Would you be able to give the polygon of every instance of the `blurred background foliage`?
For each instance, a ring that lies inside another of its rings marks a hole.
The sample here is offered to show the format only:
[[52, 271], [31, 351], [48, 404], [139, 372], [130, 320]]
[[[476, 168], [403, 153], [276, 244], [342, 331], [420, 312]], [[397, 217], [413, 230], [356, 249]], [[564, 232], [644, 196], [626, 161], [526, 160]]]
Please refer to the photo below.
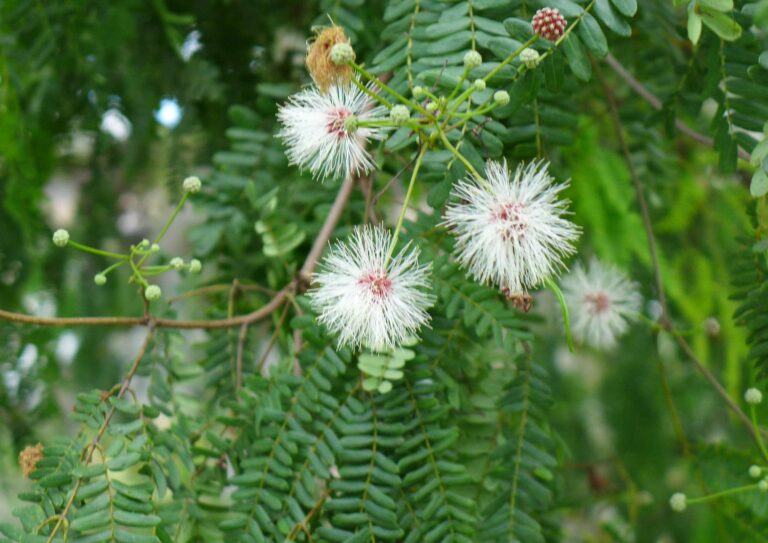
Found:
[[[484, 17], [466, 36], [456, 23], [446, 35], [432, 27], [445, 9], [467, 10], [466, 2], [329, 0], [239, 1], [67, 1], [5, 0], [0, 11], [0, 308], [43, 315], [138, 315], [142, 302], [122, 275], [97, 289], [91, 279], [104, 265], [98, 258], [56, 249], [50, 242], [51, 231], [61, 227], [92, 247], [121, 248], [156, 233], [176, 201], [182, 177], [196, 173], [210, 188], [182, 215], [162, 250], [202, 258], [203, 278], [172, 278], [162, 285], [169, 296], [204, 285], [241, 281], [278, 289], [294, 275], [322, 223], [336, 190], [288, 167], [280, 146], [273, 137], [277, 104], [309, 81], [302, 63], [310, 27], [333, 20], [347, 29], [359, 58], [404, 87], [435, 70], [457, 66], [471, 38], [489, 59], [508, 46], [501, 22], [512, 16], [527, 19], [543, 2], [476, 0], [468, 5]], [[632, 160], [646, 188], [672, 313], [698, 356], [736, 399], [765, 374], [756, 371], [747, 341], [750, 330], [733, 317], [744, 294], [763, 285], [760, 272], [744, 285], [744, 274], [754, 270], [752, 244], [766, 232], [754, 229], [766, 212], [748, 191], [754, 168], [736, 158], [736, 143], [750, 153], [768, 115], [768, 56], [761, 2], [738, 2], [733, 16], [749, 32], [732, 44], [706, 28], [695, 47], [687, 40], [687, 11], [668, 0], [644, 0], [630, 19], [616, 7], [634, 3], [597, 1], [610, 52], [664, 104], [660, 112], [636, 95], [593, 51], [585, 63], [563, 54], [553, 60], [544, 90], [531, 94], [532, 76], [512, 85], [513, 104], [499, 110], [497, 140], [466, 139], [483, 156], [533, 157], [540, 150], [560, 178], [570, 177], [573, 218], [584, 230], [579, 260], [594, 255], [621, 266], [643, 285], [649, 318], [659, 314], [650, 259], [628, 167], [614, 133], [607, 92], [617, 101]], [[638, 324], [616, 352], [567, 351], [546, 295], [536, 300], [545, 319], [531, 319], [536, 363], [547, 369], [553, 400], [550, 415], [540, 422], [559, 436], [547, 451], [558, 459], [554, 513], [565, 521], [544, 531], [549, 539], [571, 541], [764, 541], [768, 498], [716, 502], [676, 516], [668, 510], [667, 496], [682, 488], [714, 490], [739, 485], [756, 456], [748, 436], [667, 335]], [[78, 393], [117, 384], [136, 350], [142, 333], [130, 330], [36, 328], [0, 323], [0, 521], [7, 521], [29, 483], [22, 478], [15, 461], [21, 448], [61, 433], [74, 435], [80, 426], [69, 417]], [[184, 339], [169, 332], [163, 347], [201, 372], [211, 371], [205, 383], [211, 397], [229, 390], [227, 367], [211, 370], [215, 355], [232, 348], [232, 334], [184, 333]], [[472, 381], [475, 395], [500, 393], [487, 364], [505, 352], [489, 340], [475, 342], [444, 365], [451, 379]], [[225, 290], [202, 301], [184, 300], [162, 306], [166, 315], [222, 317], [230, 310]], [[419, 195], [425, 216], [445, 201], [445, 159], [435, 158]], [[667, 367], [670, 389], [692, 448], [690, 457], [681, 450], [666, 406], [658, 369]], [[408, 162], [391, 142], [376, 152], [383, 169], [372, 181], [378, 191]], [[338, 233], [366, 217], [364, 195], [355, 191]], [[396, 183], [375, 209], [380, 218], [396, 214], [403, 189]], [[249, 338], [248, 352], [262, 353], [280, 314]], [[715, 147], [692, 140], [674, 129], [675, 117], [715, 139]], [[243, 293], [234, 303], [236, 312], [249, 311], [266, 298], [260, 293]], [[410, 24], [417, 42], [412, 65], [398, 42]], [[430, 232], [430, 218], [413, 216], [409, 235]], [[290, 351], [291, 334], [279, 335], [278, 351]], [[448, 289], [460, 272], [453, 268], [440, 279]], [[466, 405], [448, 392], [457, 413]], [[436, 320], [437, 331], [454, 325]], [[738, 91], [746, 78], [755, 86]]]

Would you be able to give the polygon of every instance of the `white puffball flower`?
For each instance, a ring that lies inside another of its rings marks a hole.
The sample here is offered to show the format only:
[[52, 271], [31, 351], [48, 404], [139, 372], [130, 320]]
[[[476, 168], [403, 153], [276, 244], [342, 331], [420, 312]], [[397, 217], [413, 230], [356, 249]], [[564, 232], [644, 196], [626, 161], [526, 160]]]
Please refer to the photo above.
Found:
[[687, 498], [685, 494], [679, 492], [672, 495], [669, 501], [671, 509], [676, 512], [683, 512], [687, 507]]
[[201, 180], [196, 176], [191, 176], [184, 179], [183, 184], [183, 191], [190, 193], [196, 193], [200, 191], [202, 186]]
[[70, 236], [67, 230], [61, 229], [57, 229], [54, 233], [52, 237], [53, 242], [56, 246], [61, 247], [65, 247], [69, 242]]
[[580, 264], [568, 275], [562, 281], [563, 292], [571, 315], [571, 324], [573, 335], [581, 342], [599, 349], [611, 349], [616, 345], [617, 339], [627, 331], [630, 322], [636, 319], [642, 308], [642, 298], [638, 290], [638, 285], [630, 280], [622, 271], [614, 266], [601, 263], [596, 259], [592, 259], [586, 268]]
[[353, 130], [349, 119], [360, 121], [384, 119], [387, 112], [385, 108], [376, 106], [371, 98], [351, 82], [346, 85], [332, 85], [325, 94], [313, 86], [293, 96], [279, 108], [278, 119], [283, 127], [277, 135], [287, 147], [286, 153], [291, 164], [308, 169], [316, 177], [321, 179], [346, 177], [349, 173], [362, 174], [373, 170], [375, 165], [365, 146], [369, 140], [381, 140], [384, 136], [384, 129], [379, 127], [360, 127]]
[[580, 234], [580, 229], [566, 218], [568, 201], [558, 199], [558, 195], [567, 185], [554, 183], [548, 172], [548, 163], [540, 161], [518, 166], [513, 175], [505, 162], [488, 161], [485, 170], [486, 182], [471, 177], [458, 182], [452, 190], [452, 201], [446, 209], [443, 224], [453, 230], [456, 237], [457, 258], [476, 280], [485, 284], [496, 284], [503, 290], [512, 293], [522, 293], [541, 284], [544, 280], [564, 267], [563, 259], [575, 251], [574, 244]]
[[387, 262], [387, 256], [392, 239], [392, 233], [380, 226], [357, 226], [348, 241], [336, 243], [321, 263], [320, 271], [313, 275], [314, 288], [309, 294], [312, 305], [319, 315], [318, 320], [337, 336], [339, 346], [349, 345], [355, 347], [365, 345], [375, 351], [382, 351], [396, 346], [417, 333], [421, 326], [427, 324], [430, 318], [427, 310], [434, 302], [429, 281], [430, 265], [419, 265], [419, 249], [407, 245]]
[[761, 391], [756, 388], [750, 388], [746, 390], [744, 397], [747, 403], [753, 405], [757, 405], [761, 403], [763, 398]]

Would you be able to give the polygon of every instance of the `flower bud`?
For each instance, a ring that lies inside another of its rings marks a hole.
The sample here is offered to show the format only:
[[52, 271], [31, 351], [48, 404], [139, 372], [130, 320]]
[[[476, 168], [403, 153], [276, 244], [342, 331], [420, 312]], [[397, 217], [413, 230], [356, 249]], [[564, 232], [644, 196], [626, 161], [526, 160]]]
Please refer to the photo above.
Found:
[[501, 90], [495, 92], [493, 96], [495, 102], [502, 106], [507, 105], [510, 101], [510, 97], [507, 91]]
[[358, 129], [359, 123], [358, 119], [355, 115], [351, 115], [344, 120], [344, 129], [348, 134], [354, 133]]
[[539, 53], [535, 49], [529, 48], [525, 48], [520, 54], [520, 60], [528, 69], [532, 69], [536, 67], [539, 63], [541, 58]]
[[754, 387], [748, 389], [745, 393], [744, 398], [747, 403], [753, 405], [757, 405], [761, 403], [763, 398], [761, 391]]
[[672, 495], [669, 501], [671, 509], [676, 512], [682, 512], [686, 509], [687, 505], [687, 498], [685, 494], [679, 492]]
[[485, 90], [486, 88], [486, 82], [481, 79], [477, 79], [473, 82], [473, 86], [475, 90], [480, 91]]
[[750, 477], [755, 478], [759, 478], [762, 474], [762, 470], [759, 466], [755, 465], [751, 465], [749, 469], [749, 473]]
[[184, 262], [182, 258], [178, 257], [175, 257], [170, 260], [170, 265], [173, 269], [178, 270], [182, 269], [184, 266]]
[[107, 283], [107, 278], [104, 274], [100, 273], [99, 273], [94, 276], [94, 282], [97, 286], [101, 286]]
[[333, 63], [337, 65], [344, 65], [355, 60], [356, 56], [352, 47], [349, 43], [341, 42], [336, 44], [331, 48], [330, 58]]
[[567, 23], [565, 19], [560, 13], [558, 9], [545, 7], [536, 12], [532, 20], [532, 26], [535, 33], [546, 40], [557, 41], [564, 34]]
[[200, 191], [202, 184], [200, 179], [196, 176], [191, 176], [184, 179], [183, 184], [183, 191], [190, 193], [196, 193]]
[[426, 104], [426, 110], [431, 113], [437, 110], [438, 105], [435, 101], [431, 101]]
[[418, 99], [419, 98], [423, 97], [426, 93], [424, 88], [420, 86], [417, 86], [413, 87], [412, 92], [413, 97]]
[[[352, 59], [354, 59], [354, 52], [349, 44], [349, 40], [342, 27], [334, 25], [326, 28], [319, 29], [314, 41], [308, 47], [306, 59], [306, 65], [312, 78], [322, 93], [327, 92], [330, 86], [336, 84], [347, 84], [351, 77], [351, 67], [345, 62], [336, 62], [347, 56], [352, 52]], [[336, 46], [344, 44], [350, 49], [336, 49]]]
[[157, 300], [162, 296], [162, 292], [160, 287], [156, 285], [149, 285], [145, 290], [144, 294], [147, 301], [153, 301]]
[[142, 249], [147, 249], [150, 247], [150, 243], [148, 239], [145, 238], [140, 242], [139, 247]]
[[198, 273], [200, 272], [202, 268], [202, 264], [200, 260], [196, 259], [192, 259], [189, 264], [189, 271], [192, 273]]
[[406, 123], [410, 118], [410, 113], [407, 107], [403, 105], [394, 105], [390, 111], [390, 117], [394, 123], [398, 125], [402, 125]]
[[482, 64], [482, 57], [477, 51], [471, 50], [465, 54], [463, 60], [464, 66], [468, 71], [479, 66]]
[[764, 479], [758, 483], [758, 489], [763, 492], [768, 492], [768, 480]]
[[150, 252], [157, 252], [161, 249], [160, 248], [159, 244], [155, 243], [153, 243], [150, 247]]
[[67, 230], [59, 229], [54, 232], [53, 237], [53, 242], [56, 246], [61, 247], [65, 247], [68, 243], [70, 239], [70, 236]]

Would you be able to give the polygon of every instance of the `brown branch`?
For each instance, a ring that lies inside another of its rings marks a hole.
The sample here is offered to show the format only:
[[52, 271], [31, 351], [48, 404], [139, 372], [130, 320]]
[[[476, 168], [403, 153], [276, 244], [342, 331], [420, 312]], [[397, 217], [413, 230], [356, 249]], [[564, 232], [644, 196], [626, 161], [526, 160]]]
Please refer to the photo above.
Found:
[[[638, 203], [647, 240], [661, 311], [658, 322], [661, 328], [674, 336], [678, 344], [693, 364], [696, 369], [706, 380], [747, 429], [755, 440], [758, 441], [755, 429], [752, 424], [750, 419], [733, 400], [717, 379], [702, 363], [685, 340], [674, 328], [665, 291], [652, 223], [642, 183], [636, 170], [623, 132], [617, 103], [614, 94], [603, 78], [598, 64], [595, 64], [596, 71], [605, 91], [610, 113], [616, 133], [616, 137], [632, 180]], [[684, 435], [680, 435], [681, 429], [677, 412], [668, 389], [666, 389], [667, 401], [673, 415], [676, 432], [684, 447], [684, 451], [688, 449]], [[666, 375], [661, 363], [662, 379], [666, 384]]]
[[340, 188], [332, 207], [302, 267], [298, 277], [294, 279], [274, 296], [266, 305], [250, 313], [235, 317], [207, 320], [183, 320], [155, 318], [148, 314], [143, 317], [40, 317], [7, 311], [0, 309], [0, 319], [18, 323], [57, 327], [70, 326], [151, 326], [159, 328], [188, 329], [214, 329], [238, 327], [247, 324], [251, 324], [268, 316], [282, 304], [287, 297], [302, 288], [304, 283], [308, 283], [320, 257], [337, 224], [343, 210], [348, 200], [355, 183], [355, 176], [349, 175]]
[[[661, 100], [652, 93], [629, 72], [613, 55], [609, 53], [604, 60], [613, 70], [618, 75], [627, 83], [629, 87], [633, 90], [656, 110], [661, 111], [663, 107]], [[675, 125], [678, 130], [698, 142], [709, 147], [714, 147], [714, 139], [693, 129], [680, 119], [675, 119]], [[738, 145], [738, 156], [743, 160], [750, 161], [750, 154]]]

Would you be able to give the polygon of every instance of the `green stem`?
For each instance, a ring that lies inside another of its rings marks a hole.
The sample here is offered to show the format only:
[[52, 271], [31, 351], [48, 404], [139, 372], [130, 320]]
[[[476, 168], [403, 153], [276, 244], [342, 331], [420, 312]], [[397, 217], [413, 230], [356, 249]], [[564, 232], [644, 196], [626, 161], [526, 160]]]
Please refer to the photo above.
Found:
[[419, 169], [420, 169], [424, 156], [427, 150], [427, 146], [422, 146], [417, 157], [405, 197], [391, 243], [387, 255], [385, 263], [385, 271], [388, 266], [397, 244], [399, 235], [413, 190]]
[[454, 155], [458, 159], [462, 162], [467, 169], [486, 189], [490, 188], [487, 182], [477, 170], [459, 151], [449, 140], [446, 135], [440, 127], [436, 125], [436, 128], [443, 143]]
[[[183, 196], [177, 205], [172, 214], [166, 222], [162, 229], [153, 242], [153, 244], [159, 244], [165, 235], [186, 202], [190, 194], [189, 192], [185, 192]], [[151, 253], [147, 253], [138, 262], [137, 266], [139, 269], [149, 256]]]
[[384, 97], [376, 93], [371, 91], [366, 85], [360, 83], [356, 78], [352, 77], [351, 79], [354, 84], [362, 91], [367, 95], [380, 103], [390, 109], [393, 107], [393, 104]]
[[750, 404], [750, 414], [755, 436], [759, 447], [762, 454], [765, 459], [768, 460], [768, 451], [765, 446], [763, 438], [762, 433], [758, 424], [755, 406], [754, 404]]
[[368, 80], [372, 82], [383, 90], [387, 92], [405, 105], [421, 113], [428, 118], [432, 118], [432, 115], [423, 107], [418, 103], [408, 99], [368, 72], [365, 69], [353, 62], [348, 64], [357, 72]]
[[465, 68], [457, 84], [454, 88], [451, 93], [446, 100], [447, 102], [451, 101], [456, 94], [461, 88], [469, 73], [469, 70]]
[[125, 263], [130, 259], [126, 258], [125, 259], [119, 262], [117, 262], [111, 265], [101, 272], [101, 274], [106, 276], [107, 274], [125, 264]]
[[687, 504], [692, 505], [703, 503], [711, 500], [730, 495], [739, 493], [758, 489], [759, 483], [755, 483], [729, 489], [728, 489], [712, 494], [686, 500]]
[[503, 67], [507, 65], [518, 56], [525, 49], [529, 47], [539, 39], [539, 35], [535, 35], [514, 51], [503, 61], [492, 70], [485, 76], [484, 75], [483, 80], [487, 82], [489, 80], [500, 71]]
[[545, 281], [546, 286], [552, 290], [556, 297], [560, 305], [564, 323], [566, 339], [570, 352], [574, 352], [574, 346], [571, 331], [568, 307], [563, 294], [559, 287], [551, 278], [547, 277]]
[[81, 251], [101, 256], [123, 260], [127, 260], [127, 255], [115, 253], [94, 248], [80, 244], [76, 242], [69, 240], [68, 245]]

